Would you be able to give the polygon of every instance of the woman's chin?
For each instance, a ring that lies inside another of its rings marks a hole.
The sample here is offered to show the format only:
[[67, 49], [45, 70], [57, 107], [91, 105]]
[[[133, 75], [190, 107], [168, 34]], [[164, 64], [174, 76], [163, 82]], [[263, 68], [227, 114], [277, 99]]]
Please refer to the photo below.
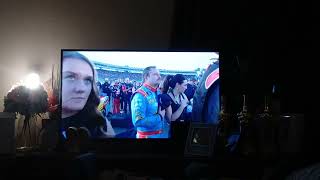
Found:
[[77, 106], [70, 106], [64, 110], [66, 110], [66, 112], [70, 112], [71, 114], [71, 112], [76, 113], [82, 110], [84, 106], [79, 105]]

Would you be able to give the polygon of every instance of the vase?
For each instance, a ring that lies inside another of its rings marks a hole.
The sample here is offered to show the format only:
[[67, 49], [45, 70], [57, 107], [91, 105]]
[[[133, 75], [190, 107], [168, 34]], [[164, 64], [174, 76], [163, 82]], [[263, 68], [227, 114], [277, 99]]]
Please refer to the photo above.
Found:
[[16, 143], [15, 138], [15, 124], [16, 114], [14, 113], [4, 112], [0, 112], [0, 154], [14, 154], [15, 152]]
[[34, 149], [38, 144], [38, 140], [39, 132], [41, 125], [38, 120], [40, 120], [38, 116], [27, 115], [23, 116], [24, 115], [18, 115], [16, 119], [16, 145], [18, 151], [26, 151]]

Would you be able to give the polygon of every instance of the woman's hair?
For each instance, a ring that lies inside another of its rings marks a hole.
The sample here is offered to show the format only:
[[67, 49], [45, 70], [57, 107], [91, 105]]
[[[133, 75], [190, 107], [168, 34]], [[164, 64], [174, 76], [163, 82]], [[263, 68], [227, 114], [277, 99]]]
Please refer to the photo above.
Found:
[[173, 89], [175, 88], [176, 84], [176, 83], [181, 84], [186, 80], [184, 76], [181, 74], [176, 74], [175, 76], [169, 75], [168, 75], [164, 78], [163, 87], [163, 93], [167, 93], [169, 89], [169, 87]]
[[98, 124], [100, 125], [104, 125], [106, 124], [103, 116], [98, 110], [97, 107], [99, 105], [100, 101], [99, 95], [99, 91], [95, 83], [97, 80], [98, 79], [96, 70], [94, 69], [94, 65], [92, 64], [88, 58], [81, 54], [77, 52], [73, 51], [69, 51], [67, 52], [63, 52], [63, 60], [67, 58], [79, 59], [87, 63], [91, 68], [93, 72], [93, 80], [91, 85], [92, 87], [90, 94], [86, 103], [84, 107], [79, 113], [81, 113], [89, 115], [90, 119], [93, 118], [98, 120]]
[[167, 93], [169, 89], [169, 83], [173, 77], [172, 75], [168, 75], [166, 76], [165, 77], [163, 83], [163, 88], [162, 86], [163, 90], [162, 88], [162, 93]]

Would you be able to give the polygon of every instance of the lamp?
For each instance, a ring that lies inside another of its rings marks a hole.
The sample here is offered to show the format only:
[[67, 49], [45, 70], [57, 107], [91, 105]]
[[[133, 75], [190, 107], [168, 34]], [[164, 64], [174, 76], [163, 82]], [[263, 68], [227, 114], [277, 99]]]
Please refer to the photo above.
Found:
[[40, 78], [38, 74], [34, 73], [30, 73], [25, 79], [24, 83], [26, 87], [28, 87], [30, 89], [34, 89], [38, 88], [41, 83], [40, 82]]

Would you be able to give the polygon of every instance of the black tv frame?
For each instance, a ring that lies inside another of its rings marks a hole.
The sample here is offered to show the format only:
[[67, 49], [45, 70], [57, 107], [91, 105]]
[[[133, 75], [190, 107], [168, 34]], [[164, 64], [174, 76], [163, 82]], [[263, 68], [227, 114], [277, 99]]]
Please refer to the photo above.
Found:
[[[122, 155], [127, 154], [127, 155], [138, 154], [154, 154], [170, 154], [175, 156], [179, 156], [183, 157], [188, 134], [189, 129], [191, 122], [178, 122], [180, 123], [173, 122], [171, 127], [171, 137], [167, 139], [146, 139], [112, 138], [95, 138], [91, 139], [91, 146], [90, 150], [98, 154], [111, 154], [113, 155], [118, 154]], [[221, 57], [221, 52], [216, 49], [151, 49], [99, 49], [89, 48], [87, 49], [61, 49], [60, 56], [60, 65], [61, 63], [60, 77], [62, 77], [62, 55], [64, 51], [111, 51], [134, 52], [214, 52], [219, 54], [219, 60]], [[64, 145], [62, 134], [59, 129], [59, 141], [60, 147]], [[62, 87], [62, 80], [60, 80], [60, 93], [61, 95]], [[61, 103], [59, 103], [59, 111], [61, 114]], [[59, 98], [59, 102], [62, 102], [62, 96], [60, 95]], [[61, 119], [60, 117], [58, 125], [60, 128]], [[62, 147], [63, 151], [66, 149]]]

